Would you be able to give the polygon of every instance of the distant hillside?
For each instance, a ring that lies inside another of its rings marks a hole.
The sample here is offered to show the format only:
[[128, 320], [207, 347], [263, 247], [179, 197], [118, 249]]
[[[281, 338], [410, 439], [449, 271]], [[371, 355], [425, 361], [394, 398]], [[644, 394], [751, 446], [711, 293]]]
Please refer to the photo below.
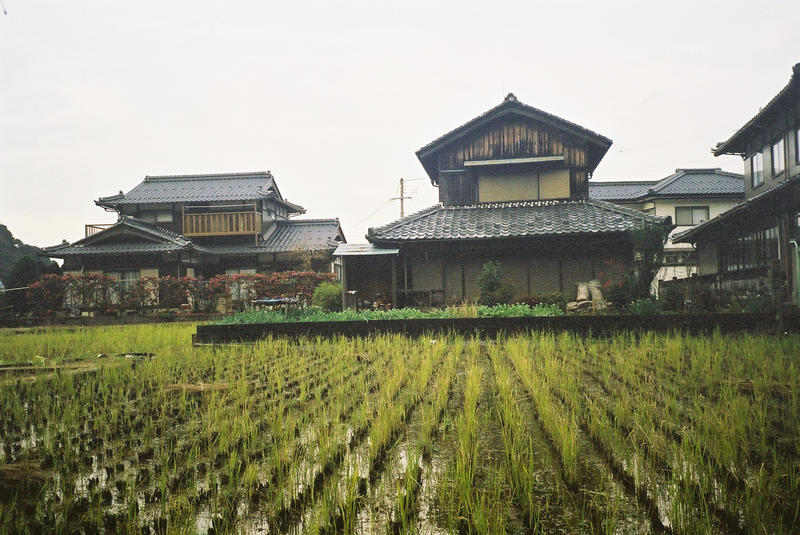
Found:
[[0, 281], [5, 280], [12, 266], [21, 258], [25, 256], [30, 256], [40, 261], [41, 265], [50, 265], [50, 260], [39, 256], [39, 248], [26, 244], [15, 238], [5, 225], [0, 224]]

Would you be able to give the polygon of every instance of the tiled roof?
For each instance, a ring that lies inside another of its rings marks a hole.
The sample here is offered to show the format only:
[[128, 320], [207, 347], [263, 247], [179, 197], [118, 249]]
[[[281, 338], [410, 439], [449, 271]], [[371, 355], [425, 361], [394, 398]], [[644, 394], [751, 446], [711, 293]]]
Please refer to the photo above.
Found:
[[270, 172], [261, 172], [195, 175], [148, 176], [128, 193], [99, 198], [97, 205], [114, 207], [123, 205], [194, 202], [249, 201], [274, 197], [299, 212], [303, 211], [302, 207], [289, 203], [283, 199]]
[[750, 210], [773, 211], [778, 203], [782, 200], [792, 199], [792, 195], [787, 195], [787, 191], [800, 186], [800, 175], [780, 183], [774, 187], [762, 193], [736, 205], [718, 216], [673, 236], [670, 241], [674, 243], [693, 243], [700, 235], [718, 228], [720, 224], [735, 220], [740, 215], [746, 216]]
[[207, 245], [202, 246], [211, 252], [218, 254], [246, 255], [262, 253], [274, 253], [298, 251], [333, 251], [342, 241], [335, 241], [337, 236], [344, 238], [338, 219], [308, 219], [298, 220], [278, 221], [272, 232], [263, 238], [259, 244]]
[[480, 204], [465, 206], [447, 206], [437, 205], [382, 227], [369, 230], [367, 238], [370, 242], [394, 242], [456, 240], [475, 240], [505, 238], [626, 232], [643, 224], [667, 224], [670, 219], [645, 214], [641, 212], [598, 200], [583, 200], [537, 201]]
[[611, 182], [589, 181], [589, 194], [590, 198], [612, 201], [633, 201], [659, 197], [744, 197], [744, 177], [740, 174], [723, 171], [717, 167], [710, 169], [676, 169], [675, 173], [663, 179], [655, 181], [615, 181]]
[[[190, 241], [171, 231], [131, 217], [123, 216], [117, 223], [97, 233], [77, 241], [71, 244], [67, 243], [45, 248], [44, 252], [49, 256], [56, 258], [62, 258], [66, 256], [83, 255], [134, 254], [143, 253], [166, 252], [191, 249], [192, 245]], [[132, 234], [142, 237], [140, 241], [130, 241], [114, 242], [112, 237], [121, 233]]]

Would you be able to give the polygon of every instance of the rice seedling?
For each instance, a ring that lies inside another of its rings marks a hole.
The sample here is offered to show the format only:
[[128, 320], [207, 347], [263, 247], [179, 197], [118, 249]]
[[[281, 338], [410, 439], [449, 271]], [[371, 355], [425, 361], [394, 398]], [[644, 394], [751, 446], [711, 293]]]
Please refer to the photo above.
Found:
[[[410, 338], [396, 335], [354, 339], [269, 339], [245, 346], [191, 348], [188, 341], [194, 326], [181, 324], [44, 330], [25, 334], [0, 333], [0, 362], [35, 364], [20, 375], [0, 370], [0, 533], [33, 532], [269, 532], [547, 532], [795, 533], [800, 525], [800, 369], [800, 336], [621, 334], [598, 339], [544, 333], [485, 341], [445, 336]], [[466, 307], [441, 313], [453, 316], [486, 313]]]

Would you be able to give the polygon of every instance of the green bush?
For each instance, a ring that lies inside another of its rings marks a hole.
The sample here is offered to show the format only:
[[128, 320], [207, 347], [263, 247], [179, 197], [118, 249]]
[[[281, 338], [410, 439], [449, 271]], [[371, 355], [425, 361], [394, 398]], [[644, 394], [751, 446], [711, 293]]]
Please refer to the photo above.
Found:
[[631, 314], [639, 316], [647, 316], [660, 314], [662, 311], [662, 305], [658, 300], [651, 298], [645, 298], [641, 299], [637, 299], [628, 305], [628, 309]]
[[341, 311], [342, 307], [342, 285], [335, 283], [323, 282], [315, 288], [312, 299], [312, 305], [318, 307], [327, 312], [337, 311]]
[[531, 307], [535, 307], [541, 305], [549, 306], [553, 305], [558, 307], [563, 310], [564, 310], [568, 301], [567, 297], [562, 292], [551, 292], [553, 293], [525, 296], [514, 299], [513, 304], [525, 304]]
[[477, 280], [478, 286], [480, 290], [479, 304], [489, 306], [510, 303], [516, 291], [513, 285], [506, 281], [502, 280], [499, 263], [496, 261], [491, 261], [483, 265]]
[[685, 284], [673, 282], [663, 287], [660, 291], [660, 295], [659, 296], [665, 310], [674, 311], [682, 311], [685, 305], [686, 291], [686, 286]]

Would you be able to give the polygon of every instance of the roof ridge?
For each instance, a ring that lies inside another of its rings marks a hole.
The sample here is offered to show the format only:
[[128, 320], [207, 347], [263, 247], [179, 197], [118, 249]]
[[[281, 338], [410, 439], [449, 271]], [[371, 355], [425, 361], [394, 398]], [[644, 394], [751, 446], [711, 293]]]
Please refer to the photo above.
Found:
[[367, 237], [378, 232], [382, 232], [411, 221], [419, 219], [424, 216], [437, 211], [445, 207], [440, 203], [428, 207], [404, 217], [393, 221], [382, 226], [368, 228]]
[[676, 169], [676, 172], [658, 181], [657, 182], [654, 187], [647, 191], [649, 192], [651, 190], [654, 192], [659, 191], [669, 185], [688, 174], [685, 170], [680, 169]]
[[594, 186], [601, 185], [599, 186], [612, 185], [640, 185], [655, 184], [664, 179], [646, 180], [622, 180], [608, 181], [592, 179], [588, 181], [590, 186]]
[[611, 202], [598, 199], [589, 198], [585, 200], [587, 204], [595, 205], [596, 206], [618, 212], [619, 213], [654, 223], [663, 223], [668, 219], [672, 219], [668, 216], [659, 216], [647, 214], [641, 211], [619, 205]]
[[311, 218], [305, 219], [295, 218], [297, 219], [283, 220], [279, 220], [275, 222], [281, 224], [286, 224], [309, 223], [339, 223], [339, 218]]
[[274, 178], [270, 171], [257, 171], [253, 172], [219, 173], [197, 174], [167, 175], [146, 175], [144, 181], [181, 180], [196, 180], [219, 179], [232, 179], [249, 177], [256, 178]]
[[544, 119], [559, 122], [570, 128], [574, 128], [586, 135], [592, 136], [600, 138], [610, 146], [612, 142], [612, 140], [598, 133], [588, 129], [580, 125], [530, 105], [525, 104], [520, 101], [510, 92], [502, 102], [468, 121], [438, 137], [421, 148], [417, 150], [415, 154], [420, 158], [421, 154], [430, 150], [434, 146], [438, 144], [456, 132], [462, 129], [476, 124], [494, 113], [503, 111], [504, 108], [510, 112], [515, 109], [541, 114]]

